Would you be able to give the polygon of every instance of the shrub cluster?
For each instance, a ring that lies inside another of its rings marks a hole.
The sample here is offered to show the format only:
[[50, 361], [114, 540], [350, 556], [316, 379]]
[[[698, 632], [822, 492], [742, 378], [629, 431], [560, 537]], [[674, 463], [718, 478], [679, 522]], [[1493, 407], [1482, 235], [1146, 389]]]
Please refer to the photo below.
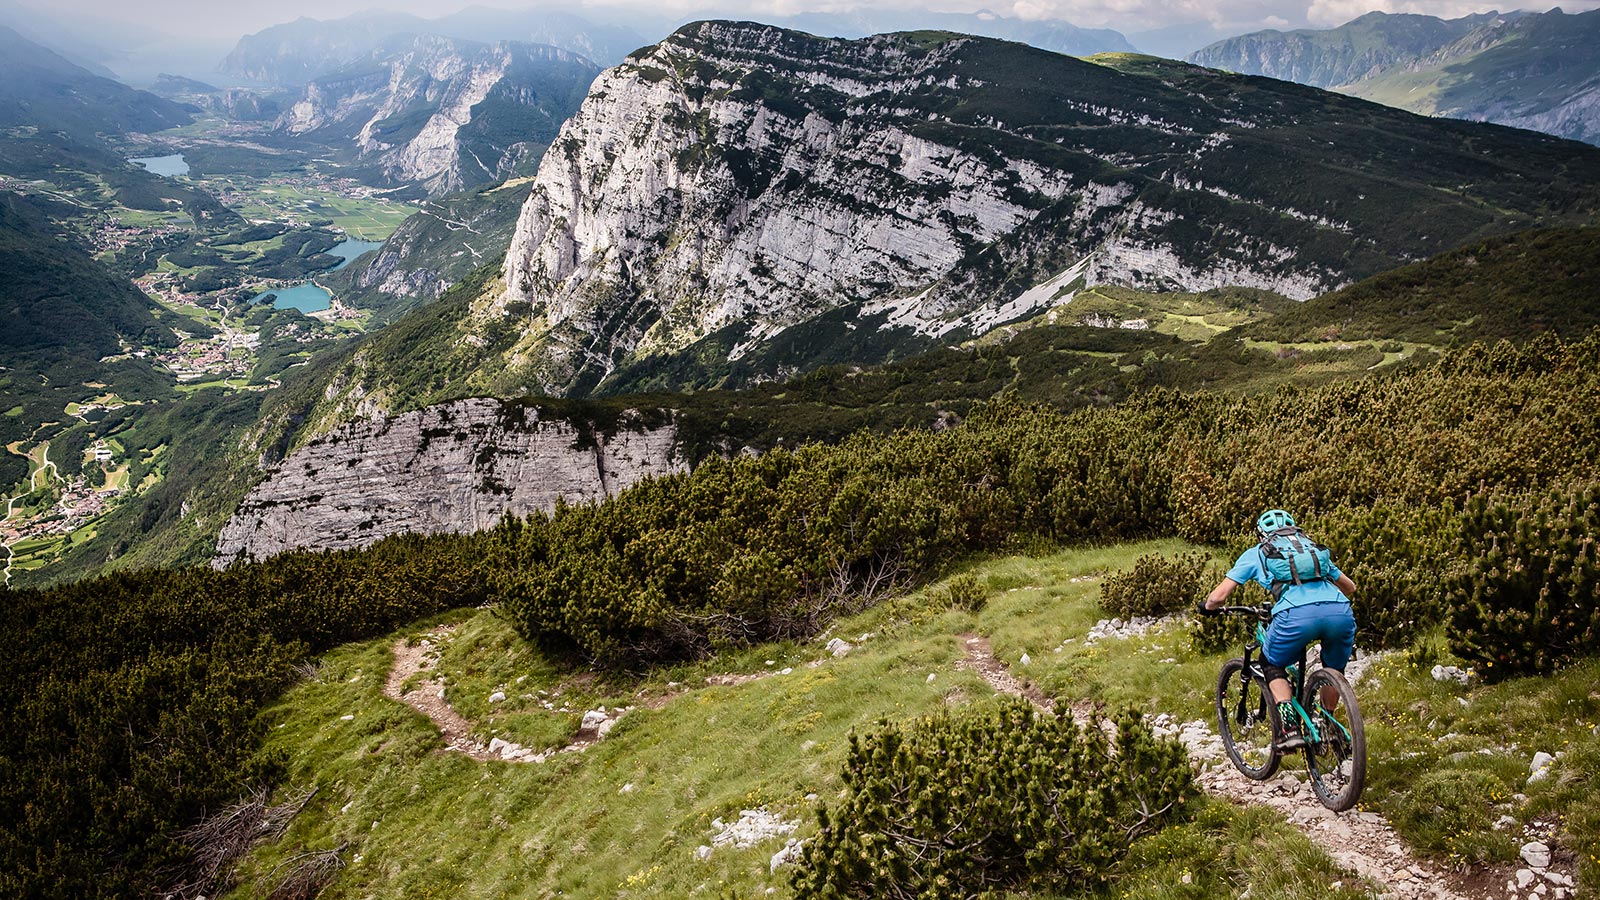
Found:
[[797, 898], [880, 898], [927, 900], [1044, 888], [1058, 894], [1099, 884], [1134, 839], [1184, 817], [1196, 792], [1184, 749], [1172, 739], [1158, 740], [1134, 712], [1118, 717], [1115, 738], [1108, 738], [1095, 723], [1080, 727], [1071, 717], [1039, 712], [1020, 698], [1006, 698], [975, 711], [936, 714], [907, 724], [885, 723], [864, 738], [852, 734], [843, 773], [846, 794], [836, 807], [819, 809], [820, 833], [804, 846], [802, 863], [793, 880]]
[[1508, 496], [1477, 496], [1465, 505], [1455, 552], [1461, 561], [1447, 585], [1453, 651], [1479, 664], [1480, 673], [1491, 680], [1524, 673], [1548, 673], [1564, 662], [1600, 651], [1600, 491], [1600, 484], [1591, 483]]
[[1216, 579], [1209, 578], [1210, 560], [1205, 553], [1187, 553], [1169, 557], [1159, 554], [1140, 556], [1132, 569], [1120, 572], [1106, 578], [1101, 584], [1100, 605], [1105, 612], [1116, 617], [1161, 616], [1191, 609]]
[[[505, 523], [479, 536], [394, 540], [357, 553], [291, 554], [221, 572], [195, 569], [110, 576], [50, 590], [7, 593], [11, 613], [0, 630], [0, 895], [74, 898], [151, 893], [187, 856], [171, 836], [276, 773], [272, 760], [257, 760], [256, 710], [284, 684], [290, 661], [442, 609], [497, 599], [519, 633], [543, 648], [614, 668], [635, 668], [775, 638], [804, 636], [902, 586], [927, 580], [964, 554], [1043, 542], [1109, 541], [1173, 534], [1212, 544], [1235, 536], [1267, 505], [1294, 509], [1358, 582], [1359, 615], [1380, 642], [1450, 615], [1456, 649], [1494, 674], [1544, 670], [1596, 647], [1595, 471], [1600, 468], [1600, 418], [1572, 412], [1600, 407], [1600, 333], [1573, 344], [1539, 338], [1521, 348], [1472, 346], [1435, 365], [1377, 378], [1240, 397], [1151, 390], [1119, 406], [1062, 413], [1008, 399], [988, 405], [951, 430], [858, 435], [839, 443], [704, 463], [691, 474], [647, 481], [605, 503]], [[1194, 360], [1200, 374], [1233, 372], [1256, 358], [1221, 339]]]
[[503, 525], [492, 534], [491, 591], [523, 635], [548, 651], [569, 653], [603, 667], [632, 668], [704, 654], [719, 648], [813, 634], [834, 616], [861, 608], [893, 584], [926, 577], [960, 554], [998, 547], [1016, 535], [1037, 534], [1063, 540], [1130, 538], [1150, 534], [1165, 521], [1166, 490], [1145, 460], [1165, 441], [1153, 428], [1139, 429], [1140, 413], [1094, 413], [1100, 427], [1078, 430], [1057, 412], [1004, 400], [975, 415], [965, 426], [942, 433], [859, 434], [834, 447], [815, 445], [748, 458], [709, 460], [691, 474], [647, 481], [606, 502]]
[[480, 579], [464, 550], [467, 538], [394, 538], [362, 552], [284, 554], [264, 564], [117, 574], [44, 591], [9, 591], [0, 638], [8, 652], [0, 655], [0, 897], [66, 898], [150, 896], [172, 883], [191, 879], [192, 850], [177, 838], [182, 830], [254, 788], [271, 785], [281, 774], [280, 761], [258, 758], [261, 727], [255, 714], [287, 683], [293, 662], [345, 642], [378, 635], [426, 614], [483, 601]]
[[1242, 398], [1153, 390], [1117, 407], [1064, 414], [1008, 399], [989, 404], [951, 430], [857, 435], [833, 447], [814, 445], [747, 458], [709, 460], [692, 474], [647, 482], [598, 506], [566, 509], [500, 527], [490, 539], [491, 589], [521, 634], [543, 647], [612, 668], [635, 668], [763, 640], [811, 635], [835, 615], [859, 609], [889, 585], [926, 580], [961, 555], [1029, 542], [1107, 541], [1174, 533], [1196, 542], [1217, 543], [1239, 534], [1263, 507], [1289, 507], [1315, 528], [1358, 582], [1365, 643], [1387, 643], [1449, 613], [1439, 586], [1450, 571], [1456, 511], [1475, 492], [1515, 493], [1560, 477], [1578, 477], [1600, 465], [1600, 418], [1559, 413], [1600, 406], [1600, 333], [1573, 344], [1541, 338], [1520, 348], [1473, 346], [1432, 367], [1382, 377]]

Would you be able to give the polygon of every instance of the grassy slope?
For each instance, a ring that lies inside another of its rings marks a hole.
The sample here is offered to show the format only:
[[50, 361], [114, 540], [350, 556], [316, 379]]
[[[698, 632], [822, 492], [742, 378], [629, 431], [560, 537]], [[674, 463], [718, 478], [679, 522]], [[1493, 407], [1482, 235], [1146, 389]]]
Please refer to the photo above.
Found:
[[1254, 338], [1283, 341], [1384, 339], [1421, 342], [1441, 346], [1551, 331], [1567, 336], [1580, 335], [1600, 324], [1600, 227], [1533, 230], [1477, 242], [1445, 254], [1387, 272], [1287, 309], [1271, 319], [1246, 325], [1241, 332]]
[[[344, 647], [328, 656], [319, 677], [294, 688], [269, 714], [271, 750], [287, 755], [292, 782], [323, 789], [284, 837], [253, 855], [247, 869], [258, 879], [295, 852], [351, 842], [351, 865], [324, 897], [648, 897], [789, 895], [786, 879], [767, 870], [780, 841], [741, 851], [720, 847], [706, 863], [694, 859], [694, 847], [710, 843], [711, 821], [759, 805], [800, 821], [802, 838], [816, 828], [806, 795], [833, 796], [847, 732], [883, 717], [905, 718], [991, 694], [974, 674], [954, 668], [962, 647], [955, 635], [972, 629], [993, 636], [997, 654], [1021, 673], [1056, 692], [1210, 720], [1210, 689], [1222, 656], [1193, 653], [1179, 632], [1085, 647], [1080, 638], [1099, 617], [1097, 574], [1129, 566], [1140, 553], [1181, 549], [1175, 541], [989, 560], [972, 567], [992, 596], [982, 613], [953, 612], [934, 600], [938, 586], [865, 613], [834, 630], [849, 639], [875, 633], [846, 658], [807, 666], [824, 655], [818, 644], [769, 646], [653, 675], [636, 683], [604, 686], [565, 677], [533, 654], [492, 612], [458, 611], [443, 618], [463, 624], [443, 661], [453, 703], [483, 731], [540, 746], [559, 741], [575, 727], [575, 714], [543, 712], [538, 691], [558, 691], [573, 711], [623, 704], [679, 681], [694, 689], [657, 710], [634, 711], [599, 746], [543, 765], [487, 764], [436, 751], [440, 739], [425, 718], [380, 694], [394, 638]], [[1600, 823], [1583, 810], [1582, 783], [1600, 773], [1600, 740], [1591, 733], [1600, 703], [1589, 691], [1600, 671], [1593, 663], [1561, 677], [1473, 690], [1435, 683], [1427, 674], [1435, 655], [1426, 639], [1423, 652], [1386, 659], [1363, 689], [1374, 762], [1365, 804], [1391, 815], [1412, 840], [1440, 855], [1506, 857], [1512, 848], [1487, 822], [1505, 810], [1522, 820], [1565, 813], [1577, 844], [1593, 854]], [[1321, 853], [1274, 814], [1212, 803], [1196, 821], [1145, 842], [1121, 868], [1113, 893], [1128, 897], [1359, 896]], [[1558, 778], [1527, 788], [1527, 805], [1494, 812], [1471, 798], [1465, 819], [1427, 808], [1437, 790], [1407, 792], [1433, 773], [1484, 769], [1511, 785], [1535, 747], [1569, 751]], [[734, 687], [704, 687], [707, 674], [782, 670], [795, 671]], [[484, 697], [504, 686], [512, 698], [491, 715]], [[434, 622], [423, 622], [400, 633], [418, 635]], [[258, 886], [248, 877], [237, 898]]]

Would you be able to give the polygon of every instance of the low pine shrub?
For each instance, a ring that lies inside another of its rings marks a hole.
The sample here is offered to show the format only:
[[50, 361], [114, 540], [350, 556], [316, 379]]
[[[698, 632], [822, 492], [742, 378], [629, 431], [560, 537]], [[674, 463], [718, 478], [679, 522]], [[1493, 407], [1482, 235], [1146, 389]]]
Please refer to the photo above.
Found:
[[1213, 654], [1241, 648], [1245, 643], [1253, 638], [1256, 619], [1240, 615], [1220, 615], [1207, 617], [1196, 617], [1189, 634], [1189, 643], [1192, 650], [1200, 654]]
[[1403, 646], [1446, 617], [1445, 589], [1460, 563], [1455, 552], [1462, 521], [1453, 507], [1445, 505], [1409, 505], [1345, 506], [1312, 520], [1310, 526], [1319, 540], [1332, 548], [1336, 565], [1357, 585], [1352, 601], [1359, 628], [1358, 642], [1365, 647]]
[[1209, 579], [1210, 559], [1206, 554], [1197, 552], [1168, 556], [1151, 554], [1140, 557], [1132, 569], [1119, 572], [1105, 579], [1101, 584], [1100, 605], [1104, 611], [1116, 617], [1160, 616], [1191, 609], [1219, 577]]
[[1157, 739], [1135, 712], [1119, 715], [1115, 738], [1108, 738], [1098, 727], [1040, 712], [1020, 698], [1007, 698], [976, 711], [937, 714], [906, 724], [885, 724], [865, 738], [852, 735], [843, 774], [847, 795], [835, 808], [819, 810], [821, 831], [806, 847], [793, 883], [798, 898], [882, 898], [916, 900], [984, 896], [992, 892], [1049, 888], [1051, 893], [1065, 893], [1103, 883], [1111, 866], [1126, 853], [1133, 840], [1186, 817], [1196, 792], [1184, 749], [1172, 740]]
[[1465, 561], [1447, 585], [1452, 648], [1457, 655], [1475, 663], [1482, 676], [1493, 681], [1518, 674], [1548, 673], [1566, 661], [1595, 654], [1600, 645], [1600, 484], [1592, 483], [1521, 495], [1472, 498], [1463, 514], [1456, 553]]
[[976, 577], [969, 573], [953, 577], [946, 586], [944, 591], [949, 607], [976, 612], [984, 608], [988, 599], [988, 593]]

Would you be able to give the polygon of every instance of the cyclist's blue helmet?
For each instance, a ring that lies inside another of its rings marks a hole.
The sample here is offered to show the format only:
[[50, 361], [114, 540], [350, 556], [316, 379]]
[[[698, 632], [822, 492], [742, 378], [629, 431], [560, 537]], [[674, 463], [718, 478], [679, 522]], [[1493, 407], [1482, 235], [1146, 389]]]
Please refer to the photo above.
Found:
[[1270, 509], [1261, 514], [1258, 518], [1256, 524], [1258, 533], [1263, 536], [1270, 534], [1284, 528], [1293, 527], [1297, 524], [1292, 515], [1283, 509]]

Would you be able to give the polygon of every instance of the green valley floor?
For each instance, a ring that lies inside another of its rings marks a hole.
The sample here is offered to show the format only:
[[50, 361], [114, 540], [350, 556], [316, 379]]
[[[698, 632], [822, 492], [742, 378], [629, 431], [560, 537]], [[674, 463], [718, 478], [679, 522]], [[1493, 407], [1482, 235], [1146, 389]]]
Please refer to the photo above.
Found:
[[[1210, 797], [1194, 820], [1137, 843], [1112, 880], [1109, 896], [1168, 898], [1540, 897], [1594, 896], [1600, 824], [1587, 788], [1600, 774], [1600, 666], [1592, 662], [1556, 677], [1483, 686], [1436, 678], [1433, 667], [1451, 664], [1439, 634], [1421, 635], [1411, 649], [1368, 656], [1358, 686], [1368, 723], [1370, 768], [1362, 806], [1338, 817], [1324, 811], [1290, 773], [1257, 786], [1214, 755], [1212, 692], [1223, 655], [1196, 651], [1181, 617], [1145, 629], [1108, 626], [1098, 603], [1100, 579], [1148, 553], [1192, 550], [1177, 541], [984, 560], [968, 566], [989, 597], [979, 612], [952, 609], [942, 582], [884, 603], [805, 643], [768, 645], [620, 682], [558, 668], [516, 637], [494, 609], [461, 610], [329, 654], [268, 713], [269, 747], [289, 767], [285, 797], [318, 790], [284, 832], [248, 857], [234, 898], [263, 895], [312, 858], [342, 866], [323, 898], [786, 897], [793, 845], [816, 831], [816, 806], [838, 796], [847, 735], [884, 719], [906, 719], [950, 706], [985, 703], [1000, 690], [1060, 701], [1075, 714], [1132, 704], [1188, 743]], [[1533, 839], [1557, 848], [1547, 873], [1524, 869], [1518, 852]], [[1530, 780], [1530, 760], [1540, 750], [1560, 755], [1543, 776]]]

